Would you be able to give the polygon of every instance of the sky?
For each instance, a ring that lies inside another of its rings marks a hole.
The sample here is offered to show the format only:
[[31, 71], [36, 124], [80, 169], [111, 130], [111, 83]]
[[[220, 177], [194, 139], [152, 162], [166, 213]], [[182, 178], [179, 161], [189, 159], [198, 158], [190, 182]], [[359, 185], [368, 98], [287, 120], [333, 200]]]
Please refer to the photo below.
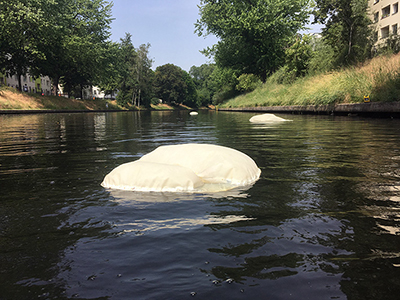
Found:
[[137, 48], [142, 44], [150, 43], [149, 56], [154, 60], [153, 65], [153, 69], [164, 64], [171, 63], [178, 66], [187, 71], [194, 65], [199, 66], [205, 63], [211, 63], [210, 59], [203, 55], [199, 51], [218, 42], [215, 36], [200, 37], [194, 32], [195, 28], [194, 24], [199, 17], [199, 10], [197, 6], [200, 4], [200, 0], [113, 0], [112, 16], [114, 19], [111, 25], [111, 40], [117, 42], [124, 37], [127, 32], [131, 34], [134, 47]]
[[[132, 36], [132, 41], [135, 48], [137, 48], [142, 44], [150, 43], [149, 55], [153, 62], [153, 69], [164, 64], [171, 63], [180, 67], [185, 71], [189, 71], [192, 66], [199, 66], [205, 63], [211, 63], [210, 59], [200, 53], [200, 50], [217, 43], [218, 39], [214, 36], [200, 37], [196, 34], [194, 25], [199, 17], [199, 10], [200, 0], [113, 0], [112, 14], [114, 19], [111, 25], [111, 41], [118, 42], [129, 32]], [[318, 32], [320, 27], [310, 26], [312, 32]]]

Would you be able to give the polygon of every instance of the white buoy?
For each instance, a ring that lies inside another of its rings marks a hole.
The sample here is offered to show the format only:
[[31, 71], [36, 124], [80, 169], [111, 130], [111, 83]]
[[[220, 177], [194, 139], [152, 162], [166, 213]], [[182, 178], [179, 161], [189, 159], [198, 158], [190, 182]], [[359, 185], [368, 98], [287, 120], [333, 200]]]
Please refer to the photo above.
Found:
[[267, 114], [256, 115], [252, 117], [251, 117], [249, 121], [253, 123], [268, 123], [281, 122], [290, 121], [292, 120], [287, 120], [279, 117], [275, 115], [270, 113], [265, 113]]
[[193, 115], [198, 115], [198, 112], [194, 111], [190, 112], [190, 115], [195, 116]]
[[147, 154], [136, 161], [120, 165], [106, 175], [102, 183], [103, 187], [114, 189], [142, 191], [162, 191], [179, 192], [214, 192], [230, 190], [236, 187], [251, 185], [259, 179], [261, 171], [250, 157], [239, 151], [226, 147], [207, 144], [184, 144], [178, 145], [162, 146]]

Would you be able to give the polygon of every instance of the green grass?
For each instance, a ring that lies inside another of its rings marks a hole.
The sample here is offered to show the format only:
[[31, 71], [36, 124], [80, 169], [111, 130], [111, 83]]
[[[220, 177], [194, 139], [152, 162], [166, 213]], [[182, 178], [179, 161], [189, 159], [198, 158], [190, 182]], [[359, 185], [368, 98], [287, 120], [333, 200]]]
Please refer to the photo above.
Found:
[[301, 78], [290, 84], [281, 84], [277, 83], [276, 76], [272, 75], [263, 86], [250, 93], [236, 97], [220, 105], [220, 107], [247, 107], [264, 106], [311, 105], [321, 105], [345, 103], [359, 103], [364, 101], [364, 96], [369, 95], [372, 102], [383, 102], [400, 101], [400, 54], [395, 55], [378, 57], [371, 60], [362, 65], [345, 69], [339, 71]]

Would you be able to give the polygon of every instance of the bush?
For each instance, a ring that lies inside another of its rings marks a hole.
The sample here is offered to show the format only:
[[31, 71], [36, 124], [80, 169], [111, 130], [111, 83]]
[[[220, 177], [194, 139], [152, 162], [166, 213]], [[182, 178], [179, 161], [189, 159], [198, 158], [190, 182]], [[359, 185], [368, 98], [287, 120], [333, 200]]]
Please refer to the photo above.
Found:
[[262, 84], [261, 80], [255, 75], [253, 74], [241, 74], [238, 79], [238, 83], [236, 86], [236, 88], [238, 91], [247, 93], [252, 91], [261, 86]]

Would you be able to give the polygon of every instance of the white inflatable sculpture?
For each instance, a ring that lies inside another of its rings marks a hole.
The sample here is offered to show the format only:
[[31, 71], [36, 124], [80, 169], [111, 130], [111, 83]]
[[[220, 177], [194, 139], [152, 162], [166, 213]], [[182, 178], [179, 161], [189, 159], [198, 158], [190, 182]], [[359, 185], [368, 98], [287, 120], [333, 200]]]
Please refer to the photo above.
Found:
[[278, 122], [291, 121], [276, 116], [273, 114], [267, 113], [265, 114], [257, 115], [250, 118], [250, 122], [255, 123], [271, 123]]
[[101, 186], [107, 188], [124, 190], [143, 191], [155, 191], [162, 192], [166, 191], [175, 192], [212, 192], [225, 191], [237, 187], [250, 185], [259, 179], [261, 171], [250, 157], [243, 153], [233, 149], [221, 146], [206, 144], [183, 144], [179, 145], [162, 146], [133, 162], [123, 164], [117, 167], [105, 176]]

